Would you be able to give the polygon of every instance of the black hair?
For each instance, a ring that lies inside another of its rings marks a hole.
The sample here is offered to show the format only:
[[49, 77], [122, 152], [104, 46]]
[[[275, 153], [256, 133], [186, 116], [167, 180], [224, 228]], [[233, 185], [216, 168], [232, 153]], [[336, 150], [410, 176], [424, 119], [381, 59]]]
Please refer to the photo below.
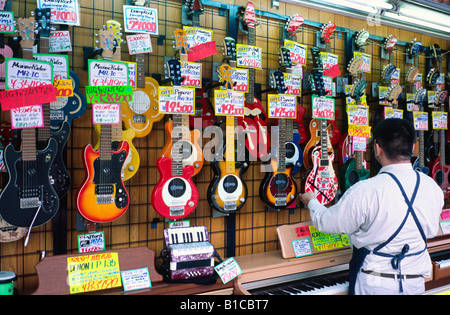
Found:
[[408, 120], [395, 118], [390, 118], [382, 121], [375, 126], [373, 130], [373, 138], [384, 151], [388, 159], [395, 161], [399, 161], [411, 159], [413, 147], [416, 140], [416, 132], [412, 123]]

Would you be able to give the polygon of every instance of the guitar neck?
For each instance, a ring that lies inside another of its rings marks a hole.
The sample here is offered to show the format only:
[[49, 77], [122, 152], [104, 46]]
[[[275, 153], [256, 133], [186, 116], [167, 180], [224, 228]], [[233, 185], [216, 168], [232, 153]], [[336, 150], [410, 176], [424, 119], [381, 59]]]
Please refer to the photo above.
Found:
[[185, 128], [187, 128], [189, 122], [187, 120], [187, 115], [175, 114], [173, 116], [172, 145], [171, 153], [172, 159], [172, 176], [176, 177], [177, 176], [182, 176], [183, 174], [183, 142], [182, 143]]
[[[287, 134], [286, 137], [286, 141], [290, 142], [293, 141], [293, 128], [294, 126], [293, 121], [295, 120], [291, 119], [285, 119], [286, 121], [286, 130]], [[286, 68], [286, 72], [288, 73], [292, 73], [292, 69], [290, 68]], [[297, 101], [297, 96], [296, 99]]]
[[[363, 152], [361, 151], [356, 151], [355, 154], [355, 169], [358, 170], [362, 170], [363, 166]], [[359, 101], [355, 103], [358, 105], [361, 105], [361, 101]]]
[[321, 144], [322, 160], [328, 160], [328, 139], [327, 124], [327, 120], [325, 119], [319, 119], [320, 127]]
[[145, 58], [144, 54], [137, 54], [135, 57], [136, 65], [137, 63], [136, 70], [137, 71], [136, 86], [139, 88], [145, 88]]
[[[255, 95], [254, 91], [255, 77], [255, 69], [251, 68], [249, 70], [249, 81], [248, 92], [245, 97], [246, 101], [246, 103], [251, 104], [253, 104]], [[256, 34], [255, 27], [252, 27], [248, 26], [248, 45], [250, 45], [254, 46], [256, 42], [256, 39], [255, 32]]]
[[225, 154], [226, 164], [226, 170], [228, 174], [233, 174], [235, 171], [235, 133], [234, 135], [235, 129], [235, 122], [236, 118], [232, 116], [226, 116], [226, 150]]
[[[22, 130], [22, 159], [25, 161], [36, 161], [37, 157], [36, 156], [37, 152], [36, 147], [36, 132], [34, 128], [27, 128]], [[33, 60], [33, 52], [32, 48], [25, 48], [24, 46], [22, 50], [23, 54], [23, 59]]]
[[[43, 109], [43, 113], [44, 127], [38, 129], [38, 141], [42, 141], [45, 142], [49, 140], [51, 135], [51, 130], [50, 123], [51, 125], [50, 114], [51, 109], [49, 103], [44, 103], [46, 104], [42, 104]], [[40, 52], [44, 54], [48, 54], [49, 52], [49, 38], [47, 37], [41, 37], [39, 41], [40, 45]]]
[[111, 155], [112, 147], [112, 125], [108, 124], [102, 124], [100, 127], [101, 131], [100, 140], [100, 149], [99, 147], [100, 155], [100, 160], [105, 161], [111, 161], [112, 159], [112, 153]]
[[[440, 131], [440, 163], [441, 167], [442, 167], [446, 165], [445, 161], [446, 159], [445, 155], [446, 145], [446, 130], [442, 129]], [[443, 103], [440, 107], [440, 111], [444, 111], [444, 107]]]
[[278, 139], [279, 143], [278, 144], [278, 172], [284, 172], [286, 169], [286, 148], [285, 144], [286, 140], [286, 119], [279, 119], [278, 126], [278, 134], [279, 132]]

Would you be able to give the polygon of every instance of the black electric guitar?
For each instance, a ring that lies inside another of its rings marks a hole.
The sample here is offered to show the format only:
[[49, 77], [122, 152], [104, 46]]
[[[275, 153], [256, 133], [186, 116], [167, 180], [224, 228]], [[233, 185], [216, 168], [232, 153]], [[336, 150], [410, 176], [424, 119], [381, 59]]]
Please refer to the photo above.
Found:
[[[293, 165], [286, 165], [286, 140], [287, 134], [286, 119], [278, 119], [278, 145], [275, 154], [272, 152], [272, 158], [266, 163], [269, 163], [272, 171], [267, 173], [260, 185], [260, 197], [269, 207], [279, 209], [285, 208], [293, 203], [298, 193], [297, 186], [292, 174], [293, 172]], [[283, 74], [280, 70], [273, 73], [273, 81], [279, 94], [284, 94], [286, 91]]]
[[[48, 103], [42, 105], [43, 107], [44, 127], [38, 129], [37, 145], [38, 149], [42, 149], [46, 147], [49, 139], [52, 138], [56, 140], [58, 144], [57, 153], [51, 167], [51, 178], [52, 184], [59, 197], [62, 198], [67, 193], [71, 186], [71, 178], [64, 161], [64, 152], [70, 133], [70, 126], [68, 122], [63, 121], [59, 130], [51, 129], [51, 105]], [[51, 12], [50, 8], [45, 9], [35, 9], [37, 30], [40, 36], [40, 53], [48, 54], [49, 52], [50, 22]]]
[[[419, 152], [418, 157], [415, 161], [413, 165], [413, 169], [421, 172], [428, 175], [430, 170], [429, 169], [425, 164], [425, 150], [424, 146], [425, 142], [424, 137], [424, 132], [423, 130], [419, 130]], [[418, 105], [420, 109], [420, 111], [424, 111], [424, 107], [423, 103], [427, 93], [425, 89], [424, 88], [420, 88], [419, 90], [415, 92], [415, 94], [414, 103]]]
[[[5, 149], [4, 156], [9, 175], [9, 180], [7, 185], [2, 192], [0, 196], [0, 215], [8, 224], [19, 227], [30, 229], [44, 224], [55, 216], [59, 208], [59, 198], [50, 181], [50, 174], [51, 166], [57, 154], [58, 144], [56, 140], [52, 138], [48, 141], [48, 145], [45, 149], [38, 151], [36, 148], [36, 140], [35, 129], [22, 129], [22, 151], [16, 151], [11, 143]], [[18, 27], [19, 33], [22, 39], [20, 43], [23, 50], [23, 55], [24, 59], [33, 59], [33, 51], [35, 24], [35, 18], [31, 17], [27, 19], [18, 18]]]
[[[248, 170], [249, 165], [249, 161], [236, 161], [236, 155], [239, 150], [236, 146], [240, 144], [235, 139], [235, 129], [237, 118], [230, 116], [226, 116], [226, 139], [223, 151], [225, 160], [217, 152], [213, 162], [214, 177], [208, 188], [207, 197], [211, 207], [223, 213], [229, 214], [240, 210], [244, 205], [248, 196], [247, 186], [243, 178], [243, 174]], [[227, 88], [231, 90], [233, 86], [231, 77], [232, 73], [230, 65], [224, 64], [219, 67], [219, 75], [222, 79], [221, 81], [226, 83]]]

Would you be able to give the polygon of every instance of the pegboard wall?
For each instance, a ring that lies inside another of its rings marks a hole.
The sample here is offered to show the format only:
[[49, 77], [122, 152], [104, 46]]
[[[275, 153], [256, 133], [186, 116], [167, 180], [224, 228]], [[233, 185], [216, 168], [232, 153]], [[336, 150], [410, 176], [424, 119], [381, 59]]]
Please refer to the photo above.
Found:
[[[262, 70], [256, 70], [256, 95], [266, 107], [270, 70], [279, 68], [278, 49], [282, 44], [281, 31], [288, 17], [296, 13], [304, 17], [305, 22], [299, 29], [297, 41], [310, 47], [316, 45], [316, 36], [323, 23], [332, 21], [339, 27], [331, 41], [331, 52], [339, 56], [339, 67], [342, 77], [347, 77], [347, 67], [352, 36], [363, 27], [372, 35], [365, 49], [372, 57], [371, 73], [366, 75], [369, 92], [373, 82], [379, 82], [383, 66], [389, 62], [380, 57], [383, 39], [392, 34], [398, 37], [400, 43], [394, 53], [394, 62], [401, 70], [400, 83], [404, 82], [405, 73], [411, 65], [406, 63], [407, 44], [415, 37], [426, 47], [436, 42], [444, 50], [450, 49], [449, 41], [380, 25], [368, 25], [367, 21], [350, 18], [290, 4], [281, 3], [279, 8], [272, 8], [269, 0], [254, 2], [260, 24], [256, 28], [256, 46], [263, 48]], [[249, 192], [249, 197], [244, 207], [234, 215], [227, 217], [214, 215], [208, 203], [206, 192], [213, 175], [209, 162], [205, 161], [202, 171], [193, 179], [199, 190], [200, 200], [197, 208], [188, 218], [191, 225], [207, 225], [211, 242], [222, 256], [237, 256], [279, 249], [276, 228], [284, 224], [292, 224], [309, 220], [309, 211], [302, 208], [298, 200], [295, 208], [279, 211], [268, 211], [259, 196], [259, 186], [264, 176], [259, 169], [261, 162], [253, 162], [244, 176]], [[29, 244], [25, 248], [22, 240], [11, 243], [0, 243], [0, 270], [14, 271], [18, 276], [16, 285], [19, 290], [33, 289], [37, 283], [34, 267], [44, 255], [77, 253], [77, 236], [86, 233], [75, 206], [76, 194], [85, 177], [82, 155], [83, 148], [89, 143], [96, 144], [97, 136], [93, 129], [90, 105], [82, 118], [74, 119], [67, 150], [67, 167], [72, 177], [72, 188], [62, 201], [58, 216], [44, 226], [32, 230]], [[130, 206], [124, 215], [111, 223], [97, 225], [97, 231], [104, 231], [108, 249], [147, 246], [158, 255], [163, 248], [163, 229], [168, 227], [168, 222], [153, 209], [150, 199], [151, 193], [158, 179], [158, 174], [155, 164], [167, 139], [164, 128], [166, 117], [155, 124], [149, 136], [142, 138], [133, 138], [133, 144], [138, 150], [141, 162], [138, 173], [125, 183], [130, 196]], [[81, 26], [69, 27], [73, 49], [69, 54], [70, 69], [80, 76], [82, 93], [88, 81], [88, 73], [84, 66], [87, 51], [95, 46], [95, 34], [111, 19], [123, 23], [123, 6], [126, 0], [80, 0]], [[173, 56], [172, 35], [175, 29], [181, 28], [182, 5], [179, 1], [151, 0], [150, 7], [158, 10], [159, 36], [152, 36], [153, 52], [145, 56], [146, 74], [160, 81], [164, 78], [164, 58]], [[213, 30], [219, 54], [202, 60], [204, 83], [214, 82], [215, 63], [222, 62], [221, 43], [231, 30], [236, 28], [237, 18], [229, 14], [236, 12], [236, 6], [246, 6], [246, 0], [227, 1], [203, 1], [205, 12], [200, 17], [200, 27]], [[11, 5], [16, 17], [28, 17], [36, 7], [36, 0], [14, 0]], [[340, 114], [336, 120], [336, 126], [344, 134], [345, 120], [345, 98], [343, 92], [336, 95], [336, 108]], [[308, 85], [304, 85], [303, 97], [298, 98], [299, 104], [307, 109], [303, 124], [307, 129], [311, 116], [311, 98]], [[376, 96], [369, 93], [369, 104], [372, 115], [372, 126], [379, 115], [380, 107]], [[133, 57], [129, 56], [127, 47], [123, 44], [121, 57], [122, 61], [134, 61]], [[421, 54], [419, 62], [420, 72], [426, 74], [426, 54]], [[15, 47], [15, 57], [20, 57], [21, 52], [12, 36], [5, 41]], [[374, 175], [375, 168], [370, 147], [365, 155]], [[304, 168], [295, 178], [300, 189], [305, 173]], [[310, 56], [303, 72], [308, 74], [313, 67]], [[247, 43], [247, 38], [238, 32], [237, 43]], [[2, 112], [2, 121], [9, 121], [9, 113]], [[448, 57], [444, 57], [443, 69], [447, 69]], [[335, 158], [335, 169], [339, 176], [339, 169]], [[405, 108], [404, 102], [398, 107]], [[204, 144], [211, 139], [203, 139]]]

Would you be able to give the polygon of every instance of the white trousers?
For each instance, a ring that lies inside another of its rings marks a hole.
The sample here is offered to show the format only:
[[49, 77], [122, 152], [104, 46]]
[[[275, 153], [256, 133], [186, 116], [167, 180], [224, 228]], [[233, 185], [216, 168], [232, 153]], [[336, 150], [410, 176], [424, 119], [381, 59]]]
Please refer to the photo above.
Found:
[[425, 289], [425, 282], [423, 277], [421, 277], [410, 279], [402, 279], [403, 293], [400, 292], [400, 279], [396, 279], [386, 278], [361, 272], [359, 272], [356, 283], [355, 290], [355, 295], [419, 295], [424, 293]]

